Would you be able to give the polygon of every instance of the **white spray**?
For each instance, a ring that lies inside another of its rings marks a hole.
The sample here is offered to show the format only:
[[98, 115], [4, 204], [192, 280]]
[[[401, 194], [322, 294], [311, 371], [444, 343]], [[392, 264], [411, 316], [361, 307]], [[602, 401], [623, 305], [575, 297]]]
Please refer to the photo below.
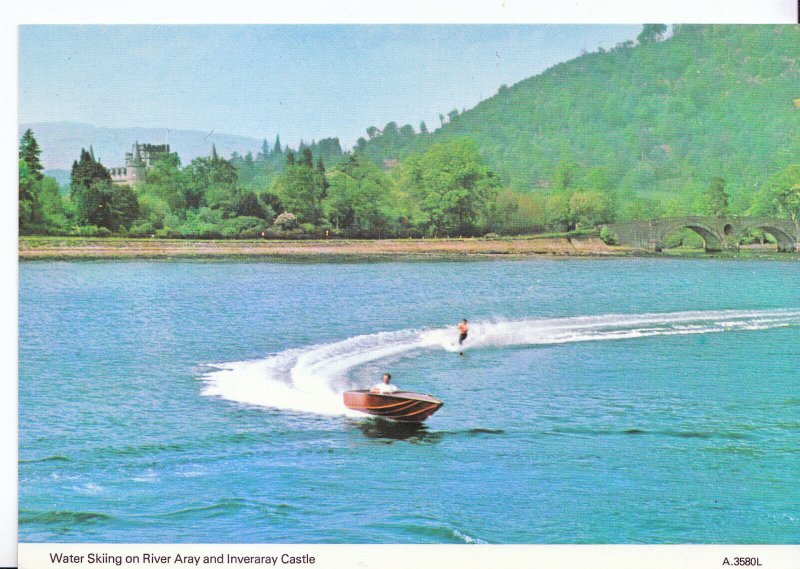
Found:
[[[259, 360], [209, 365], [213, 369], [200, 378], [205, 383], [201, 394], [259, 406], [327, 415], [358, 414], [345, 409], [340, 394], [346, 388], [349, 374], [362, 365], [424, 350], [461, 351], [454, 326], [445, 328], [405, 330], [357, 336], [336, 342], [286, 350]], [[759, 330], [779, 327], [800, 325], [800, 310], [726, 310], [644, 314], [612, 314], [566, 318], [485, 321], [471, 323], [469, 336], [462, 349], [470, 350], [493, 347], [556, 344], [572, 342], [614, 340], [669, 335], [701, 334], [741, 330]]]

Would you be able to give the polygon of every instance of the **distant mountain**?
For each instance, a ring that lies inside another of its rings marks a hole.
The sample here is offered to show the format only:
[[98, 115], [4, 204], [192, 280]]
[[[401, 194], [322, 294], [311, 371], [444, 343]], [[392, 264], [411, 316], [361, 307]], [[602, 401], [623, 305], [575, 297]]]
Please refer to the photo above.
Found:
[[125, 153], [129, 152], [133, 142], [161, 144], [168, 142], [173, 152], [177, 152], [183, 164], [187, 164], [196, 157], [210, 155], [212, 143], [216, 146], [219, 155], [227, 157], [235, 151], [244, 156], [249, 150], [254, 155], [261, 149], [262, 141], [250, 137], [190, 130], [178, 130], [158, 128], [103, 128], [81, 123], [63, 122], [45, 122], [41, 123], [24, 123], [19, 125], [18, 137], [28, 128], [32, 129], [42, 151], [41, 161], [46, 170], [70, 170], [74, 160], [78, 159], [81, 148], [93, 147], [95, 156], [107, 167], [124, 166]]

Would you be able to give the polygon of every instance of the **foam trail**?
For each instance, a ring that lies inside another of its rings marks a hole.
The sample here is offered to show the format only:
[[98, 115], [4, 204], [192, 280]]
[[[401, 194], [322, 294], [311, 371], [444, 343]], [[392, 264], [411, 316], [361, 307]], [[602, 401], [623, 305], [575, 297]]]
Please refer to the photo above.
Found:
[[[340, 395], [353, 380], [350, 375], [362, 365], [424, 350], [460, 351], [454, 326], [445, 328], [402, 330], [357, 336], [336, 342], [286, 350], [259, 360], [210, 365], [211, 370], [200, 378], [204, 383], [202, 394], [253, 405], [318, 414], [362, 416], [345, 408]], [[494, 347], [556, 344], [573, 342], [617, 340], [657, 336], [700, 334], [763, 329], [800, 325], [800, 309], [777, 310], [733, 310], [638, 314], [611, 314], [565, 318], [484, 321], [471, 323], [469, 337], [462, 348], [469, 350]], [[355, 380], [363, 388], [371, 381]]]

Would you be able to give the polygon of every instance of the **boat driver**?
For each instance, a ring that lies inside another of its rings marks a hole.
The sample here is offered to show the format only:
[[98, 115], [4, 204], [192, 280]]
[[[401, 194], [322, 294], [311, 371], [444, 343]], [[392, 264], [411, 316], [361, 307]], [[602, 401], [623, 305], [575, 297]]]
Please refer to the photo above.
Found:
[[397, 391], [397, 386], [390, 384], [391, 378], [391, 374], [384, 372], [382, 381], [371, 388], [370, 387], [370, 392], [375, 393], [392, 393]]

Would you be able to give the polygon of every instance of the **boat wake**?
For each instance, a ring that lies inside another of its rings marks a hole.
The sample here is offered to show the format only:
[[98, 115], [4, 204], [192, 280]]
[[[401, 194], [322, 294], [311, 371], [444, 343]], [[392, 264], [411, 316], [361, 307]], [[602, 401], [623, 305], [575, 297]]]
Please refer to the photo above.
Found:
[[[453, 327], [429, 329], [411, 329], [357, 336], [336, 342], [286, 350], [262, 359], [209, 365], [210, 370], [200, 378], [203, 382], [202, 394], [251, 405], [318, 414], [364, 416], [346, 408], [340, 394], [349, 388], [364, 387], [365, 380], [353, 376], [360, 366], [429, 350], [460, 351]], [[750, 330], [759, 330], [800, 325], [800, 309], [779, 310], [736, 310], [635, 314], [617, 314], [564, 318], [483, 321], [471, 323], [469, 337], [462, 347], [466, 350], [512, 346], [532, 346], [575, 342], [617, 340], [658, 336], [701, 334]]]

